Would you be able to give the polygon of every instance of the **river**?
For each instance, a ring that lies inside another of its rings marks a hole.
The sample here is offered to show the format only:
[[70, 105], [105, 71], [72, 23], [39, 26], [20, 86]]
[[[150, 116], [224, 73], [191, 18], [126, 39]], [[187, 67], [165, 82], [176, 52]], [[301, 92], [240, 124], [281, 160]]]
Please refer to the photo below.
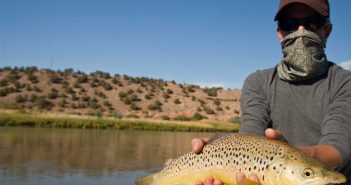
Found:
[[190, 151], [190, 142], [193, 137], [208, 137], [212, 133], [178, 132], [140, 131], [99, 130], [37, 128], [16, 128], [0, 127], [0, 185], [62, 185], [66, 184], [75, 185], [133, 185], [136, 178], [150, 174], [161, 169], [165, 160]]

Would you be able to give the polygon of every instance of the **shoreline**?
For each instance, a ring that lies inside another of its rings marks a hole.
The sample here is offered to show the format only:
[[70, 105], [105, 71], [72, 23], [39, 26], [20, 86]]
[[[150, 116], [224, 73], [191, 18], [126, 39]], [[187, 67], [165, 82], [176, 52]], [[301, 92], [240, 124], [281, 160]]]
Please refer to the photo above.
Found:
[[29, 127], [52, 128], [68, 128], [91, 129], [121, 130], [142, 130], [165, 131], [174, 131], [197, 132], [237, 132], [239, 129], [239, 124], [213, 120], [189, 121], [174, 121], [162, 120], [140, 119], [118, 119], [107, 117], [98, 118], [93, 116], [81, 116], [65, 114], [53, 113], [29, 112], [18, 110], [0, 110], [0, 126], [15, 127]]

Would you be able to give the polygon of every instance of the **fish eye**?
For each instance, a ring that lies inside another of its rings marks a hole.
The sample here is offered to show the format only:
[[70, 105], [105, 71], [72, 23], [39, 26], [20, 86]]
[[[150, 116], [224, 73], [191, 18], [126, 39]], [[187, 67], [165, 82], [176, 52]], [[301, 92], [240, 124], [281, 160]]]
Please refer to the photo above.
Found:
[[312, 178], [314, 175], [313, 170], [308, 168], [306, 168], [303, 173], [303, 176], [306, 178]]

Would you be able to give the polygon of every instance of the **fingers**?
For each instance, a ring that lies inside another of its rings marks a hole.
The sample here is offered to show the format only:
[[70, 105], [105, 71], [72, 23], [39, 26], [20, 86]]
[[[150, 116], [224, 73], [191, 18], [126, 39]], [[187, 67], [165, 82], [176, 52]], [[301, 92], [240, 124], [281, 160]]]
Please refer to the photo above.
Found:
[[265, 130], [265, 134], [267, 138], [271, 139], [278, 140], [285, 142], [287, 142], [287, 141], [280, 131], [279, 130], [271, 129], [273, 128], [269, 128]]
[[223, 185], [223, 183], [219, 180], [215, 180], [211, 177], [206, 177], [206, 178], [204, 183], [200, 182], [196, 182], [195, 185]]
[[192, 152], [195, 152], [193, 153], [199, 154], [200, 153], [207, 142], [205, 139], [195, 138], [194, 139], [193, 138], [191, 142], [192, 148]]
[[259, 180], [257, 176], [253, 174], [250, 174], [248, 178], [246, 179], [245, 175], [242, 173], [238, 173], [236, 176], [237, 184], [239, 185], [243, 185], [249, 183], [247, 182], [248, 180], [258, 183], [256, 184], [260, 184]]

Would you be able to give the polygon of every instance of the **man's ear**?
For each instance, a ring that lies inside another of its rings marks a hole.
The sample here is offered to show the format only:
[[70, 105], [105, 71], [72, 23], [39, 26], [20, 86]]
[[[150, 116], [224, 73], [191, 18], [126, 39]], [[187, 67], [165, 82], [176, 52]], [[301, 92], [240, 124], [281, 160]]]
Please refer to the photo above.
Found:
[[333, 25], [331, 24], [329, 24], [324, 27], [325, 31], [325, 37], [327, 40], [330, 35], [331, 34]]
[[282, 41], [284, 37], [282, 31], [278, 28], [275, 30], [277, 31], [277, 35], [279, 39], [280, 43]]

